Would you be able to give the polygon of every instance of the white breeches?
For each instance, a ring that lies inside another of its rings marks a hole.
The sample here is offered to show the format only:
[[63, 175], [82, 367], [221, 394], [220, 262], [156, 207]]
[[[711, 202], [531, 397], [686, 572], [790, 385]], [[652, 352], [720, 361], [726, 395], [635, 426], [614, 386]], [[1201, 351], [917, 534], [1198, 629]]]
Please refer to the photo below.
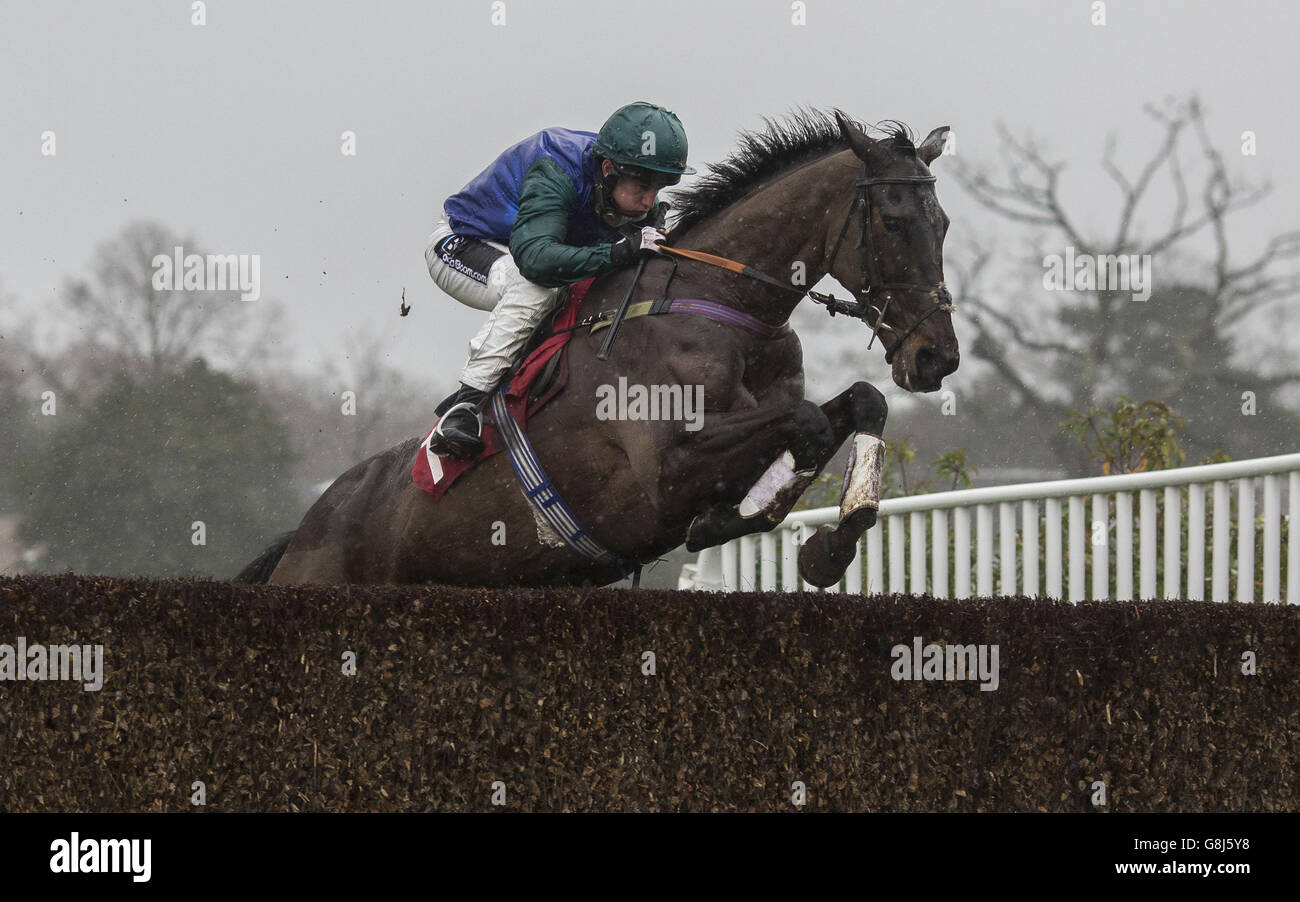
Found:
[[448, 264], [434, 249], [437, 243], [453, 233], [445, 219], [438, 223], [428, 241], [425, 254], [430, 274], [440, 289], [467, 306], [491, 312], [486, 322], [469, 343], [469, 359], [460, 376], [461, 383], [484, 392], [491, 392], [513, 365], [537, 326], [553, 310], [559, 294], [559, 288], [545, 288], [524, 278], [506, 247], [495, 242], [485, 242], [504, 253], [488, 269], [486, 284]]

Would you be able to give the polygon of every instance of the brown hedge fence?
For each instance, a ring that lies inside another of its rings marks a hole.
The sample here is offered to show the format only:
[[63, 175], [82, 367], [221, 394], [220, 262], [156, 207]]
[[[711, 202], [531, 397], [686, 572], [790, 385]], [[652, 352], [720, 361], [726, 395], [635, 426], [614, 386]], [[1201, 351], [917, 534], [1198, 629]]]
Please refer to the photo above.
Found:
[[[1282, 606], [1165, 602], [1063, 604], [1016, 598], [957, 603], [924, 597], [690, 593], [591, 589], [494, 591], [429, 587], [271, 587], [200, 581], [67, 576], [0, 578], [0, 654], [17, 643], [103, 645], [103, 688], [87, 692], [79, 681], [0, 681], [0, 809], [7, 811], [1268, 811], [1297, 810], [1300, 715], [1300, 610]], [[998, 688], [984, 692], [976, 680], [895, 680], [893, 647], [923, 642], [998, 646]], [[206, 804], [194, 805], [199, 781]]]

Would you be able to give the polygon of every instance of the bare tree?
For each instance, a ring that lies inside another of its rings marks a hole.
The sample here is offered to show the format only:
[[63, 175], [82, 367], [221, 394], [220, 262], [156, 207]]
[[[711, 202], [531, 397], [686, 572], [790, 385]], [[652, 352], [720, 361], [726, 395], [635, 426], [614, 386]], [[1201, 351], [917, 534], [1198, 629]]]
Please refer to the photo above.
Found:
[[[217, 357], [237, 372], [260, 365], [271, 355], [282, 314], [278, 306], [263, 299], [251, 304], [240, 299], [239, 290], [172, 290], [155, 288], [156, 256], [172, 257], [174, 248], [183, 247], [186, 254], [203, 254], [194, 239], [179, 236], [157, 223], [137, 222], [127, 226], [119, 236], [98, 246], [87, 278], [69, 280], [64, 294], [70, 322], [81, 333], [79, 358], [96, 358], [111, 366], [147, 378], [178, 369], [197, 356]], [[44, 372], [47, 380], [61, 380], [48, 355], [32, 346], [24, 350], [34, 369]]]
[[[1286, 264], [1300, 257], [1300, 230], [1276, 234], [1254, 258], [1237, 261], [1229, 248], [1230, 219], [1270, 195], [1271, 185], [1252, 185], [1233, 177], [1210, 135], [1201, 106], [1195, 98], [1143, 108], [1161, 133], [1156, 148], [1135, 171], [1127, 172], [1115, 161], [1116, 136], [1107, 137], [1100, 166], [1120, 192], [1112, 229], [1085, 230], [1082, 215], [1063, 199], [1064, 162], [1050, 159], [1033, 138], [1017, 138], [1000, 125], [1002, 176], [960, 162], [955, 170], [958, 181], [973, 198], [1004, 221], [1028, 227], [1035, 238], [1024, 262], [1025, 286], [1015, 297], [1033, 296], [1033, 304], [1017, 303], [1011, 310], [991, 292], [993, 249], [978, 244], [948, 263], [961, 307], [975, 333], [962, 348], [989, 366], [1023, 406], [1047, 421], [1061, 421], [1075, 405], [1100, 402], [1118, 393], [1179, 395], [1219, 380], [1233, 385], [1248, 371], [1251, 384], [1267, 392], [1300, 381], [1300, 369], [1286, 367], [1265, 373], [1258, 354], [1245, 364], [1229, 365], [1246, 317], [1274, 311], [1271, 307], [1300, 293], [1300, 275]], [[1056, 253], [1068, 244], [1081, 257], [1149, 255], [1159, 273], [1195, 273], [1162, 280], [1151, 306], [1133, 304], [1131, 290], [1110, 285], [1069, 295], [1042, 291], [1044, 248]], [[1184, 159], [1190, 152], [1199, 162], [1195, 179], [1187, 175]], [[1164, 214], [1157, 212], [1160, 193], [1172, 200]], [[1156, 308], [1166, 311], [1163, 320], [1156, 319]]]

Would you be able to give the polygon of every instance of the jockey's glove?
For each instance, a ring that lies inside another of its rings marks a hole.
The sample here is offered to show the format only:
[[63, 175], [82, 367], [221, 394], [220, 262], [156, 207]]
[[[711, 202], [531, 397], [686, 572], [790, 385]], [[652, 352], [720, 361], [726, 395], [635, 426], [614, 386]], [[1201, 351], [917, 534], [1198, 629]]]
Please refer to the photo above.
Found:
[[659, 246], [663, 243], [664, 237], [663, 231], [651, 226], [627, 226], [622, 230], [625, 237], [612, 244], [610, 252], [610, 262], [616, 266], [628, 265], [639, 256], [649, 256], [653, 253], [659, 253]]
[[660, 253], [659, 246], [665, 239], [664, 233], [659, 229], [652, 226], [646, 226], [641, 229], [640, 236], [640, 245], [639, 250], [656, 253]]
[[665, 238], [664, 233], [653, 227], [647, 226], [636, 230], [628, 229], [624, 238], [611, 245], [611, 263], [616, 266], [627, 265], [641, 256], [660, 252], [659, 247]]

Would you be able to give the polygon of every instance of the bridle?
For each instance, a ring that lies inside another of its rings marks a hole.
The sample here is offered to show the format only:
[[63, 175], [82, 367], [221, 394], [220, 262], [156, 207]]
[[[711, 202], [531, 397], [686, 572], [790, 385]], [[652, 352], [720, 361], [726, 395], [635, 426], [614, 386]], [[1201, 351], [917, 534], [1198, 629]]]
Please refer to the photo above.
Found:
[[[896, 338], [892, 346], [886, 350], [885, 361], [889, 363], [908, 338], [931, 316], [938, 312], [951, 313], [956, 309], [945, 283], [927, 284], [904, 282], [885, 282], [881, 279], [878, 249], [871, 239], [871, 187], [883, 184], [933, 184], [936, 176], [869, 177], [864, 160], [861, 175], [855, 182], [856, 197], [847, 214], [827, 263], [827, 269], [831, 271], [856, 209], [861, 209], [860, 233], [857, 245], [860, 255], [861, 288], [857, 292], [859, 299], [854, 302], [840, 300], [832, 295], [810, 291], [806, 294], [815, 302], [825, 305], [831, 315], [842, 313], [867, 321], [869, 311], [877, 314], [868, 348], [873, 345], [881, 329], [893, 333], [898, 331], [884, 322], [894, 291], [924, 291], [936, 302]], [[872, 303], [872, 294], [884, 294], [884, 301], [878, 306]]]
[[[868, 349], [882, 330], [897, 334], [896, 329], [884, 322], [895, 291], [924, 291], [936, 302], [896, 338], [891, 347], [886, 349], [885, 360], [889, 364], [908, 338], [931, 316], [939, 312], [951, 313], [956, 309], [945, 283], [929, 284], [881, 281], [878, 249], [871, 239], [871, 187], [883, 184], [930, 184], [936, 181], [935, 176], [870, 177], [864, 160], [862, 174], [855, 182], [855, 201], [850, 207], [828, 260], [827, 269], [831, 271], [856, 210], [860, 210], [860, 232], [857, 245], [860, 255], [861, 288], [857, 292], [857, 300], [845, 301], [831, 294], [796, 288], [747, 265], [711, 254], [661, 245], [660, 250], [667, 254], [707, 263], [750, 277], [769, 285], [807, 297], [826, 307], [830, 315], [843, 314], [870, 323], [870, 314], [876, 314]], [[884, 299], [879, 306], [872, 302], [874, 294], [884, 294]]]

